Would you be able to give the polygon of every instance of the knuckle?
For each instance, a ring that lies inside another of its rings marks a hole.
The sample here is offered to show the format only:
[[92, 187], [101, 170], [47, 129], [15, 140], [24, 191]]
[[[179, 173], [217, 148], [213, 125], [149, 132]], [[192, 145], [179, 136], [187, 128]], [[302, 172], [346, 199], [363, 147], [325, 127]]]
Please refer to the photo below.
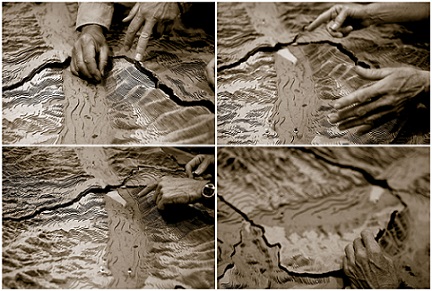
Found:
[[351, 275], [355, 273], [355, 266], [354, 266], [350, 263], [348, 263], [347, 267], [345, 269], [346, 273], [350, 274]]
[[395, 96], [391, 95], [385, 95], [387, 96], [382, 96], [384, 97], [380, 99], [380, 104], [383, 106], [388, 106], [394, 103], [395, 100], [396, 102], [396, 100]]
[[355, 110], [355, 113], [357, 117], [361, 117], [365, 115], [366, 113], [366, 109], [362, 107], [358, 108]]
[[92, 41], [93, 37], [88, 34], [83, 34], [80, 38], [80, 40], [84, 42], [88, 42]]
[[393, 95], [395, 94], [391, 94], [386, 96], [388, 97], [386, 98], [385, 98], [388, 103], [388, 105], [396, 103], [398, 100], [397, 96]]
[[367, 102], [369, 99], [369, 94], [366, 94], [366, 92], [362, 93], [364, 94], [358, 95], [357, 94], [357, 98], [356, 98], [359, 103]]
[[344, 251], [345, 249], [345, 253], [348, 253], [350, 249], [352, 246], [353, 245], [349, 244], [345, 247]]
[[366, 253], [362, 252], [357, 252], [355, 257], [356, 259], [356, 264], [360, 265], [361, 266], [366, 265], [368, 261], [368, 257]]
[[84, 63], [85, 62], [79, 61], [78, 60], [77, 64], [76, 64], [79, 69], [82, 69], [86, 67]]
[[342, 266], [345, 273], [348, 273], [349, 271], [349, 262], [344, 263], [346, 262], [344, 262], [343, 266]]
[[369, 116], [365, 119], [365, 123], [371, 125], [374, 123], [377, 118], [376, 116]]
[[127, 41], [132, 41], [130, 40], [134, 37], [137, 30], [138, 29], [136, 29], [131, 25], [129, 25], [128, 29], [126, 31], [125, 37]]
[[358, 272], [357, 266], [353, 266], [352, 265], [348, 266], [348, 269], [347, 274], [350, 278], [355, 279], [357, 279], [357, 275], [356, 275]]
[[380, 249], [377, 249], [373, 248], [368, 252], [370, 252], [370, 256], [374, 259], [381, 259], [381, 254], [382, 254]]
[[369, 236], [370, 235], [370, 231], [367, 229], [361, 231], [361, 236], [364, 237]]

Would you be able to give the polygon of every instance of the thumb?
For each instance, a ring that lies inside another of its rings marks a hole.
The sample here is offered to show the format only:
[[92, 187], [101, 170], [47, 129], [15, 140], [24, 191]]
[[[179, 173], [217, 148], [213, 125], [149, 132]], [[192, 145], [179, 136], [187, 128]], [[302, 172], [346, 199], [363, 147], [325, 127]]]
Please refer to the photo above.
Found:
[[138, 11], [139, 7], [139, 3], [136, 3], [129, 13], [127, 17], [122, 20], [122, 22], [128, 22], [135, 16]]
[[198, 167], [197, 170], [195, 170], [196, 175], [200, 175], [208, 168], [210, 164], [210, 160], [208, 159], [203, 159], [201, 163]]
[[346, 19], [348, 15], [347, 10], [348, 9], [344, 7], [339, 13], [335, 19], [334, 18], [334, 22], [330, 28], [333, 30], [337, 30], [341, 28]]
[[193, 175], [192, 170], [196, 167], [201, 164], [204, 159], [204, 156], [202, 155], [197, 155], [190, 161], [186, 164], [185, 169], [187, 174], [189, 178], [193, 178]]
[[106, 65], [107, 67], [108, 59], [109, 49], [107, 45], [103, 45], [100, 50], [99, 55], [99, 69], [102, 76], [104, 76]]
[[155, 26], [157, 22], [155, 18], [149, 18], [151, 19], [146, 19], [146, 21], [143, 27], [140, 37], [139, 37], [136, 49], [136, 53], [135, 60], [138, 61], [142, 61], [144, 53], [147, 47], [150, 37], [152, 34], [153, 27]]

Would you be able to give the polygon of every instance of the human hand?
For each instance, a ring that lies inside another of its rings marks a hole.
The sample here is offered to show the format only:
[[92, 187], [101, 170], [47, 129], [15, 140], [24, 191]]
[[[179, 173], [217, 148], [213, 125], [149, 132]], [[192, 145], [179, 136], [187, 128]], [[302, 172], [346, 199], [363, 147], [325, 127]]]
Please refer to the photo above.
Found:
[[354, 28], [355, 24], [365, 27], [373, 24], [369, 17], [364, 5], [357, 4], [341, 5], [339, 4], [332, 7], [328, 10], [321, 14], [309, 25], [306, 28], [307, 31], [311, 31], [315, 29], [325, 22], [328, 22], [327, 27], [328, 32], [334, 37], [343, 37], [349, 34]]
[[[200, 154], [196, 156], [193, 159], [187, 163], [185, 167], [186, 172], [189, 178], [193, 178], [194, 174], [199, 176], [200, 175], [205, 172], [207, 168], [211, 165], [214, 165], [214, 156], [212, 155], [208, 155]], [[193, 172], [191, 171], [195, 168], [197, 169]]]
[[379, 245], [376, 241], [372, 232], [367, 230], [361, 232], [361, 238], [357, 238], [354, 242], [346, 246], [345, 251], [346, 256], [344, 257], [343, 264], [343, 270], [350, 280], [351, 287], [355, 288], [376, 289], [394, 289], [398, 288], [401, 282], [397, 274], [395, 266], [391, 258], [386, 255], [381, 249]]
[[151, 191], [155, 189], [154, 199], [159, 210], [164, 210], [167, 205], [180, 204], [188, 204], [193, 203], [199, 200], [202, 195], [202, 191], [204, 187], [207, 182], [205, 181], [186, 178], [182, 178], [162, 177], [158, 182], [152, 185], [147, 186], [139, 195], [139, 197], [143, 197]]
[[108, 57], [109, 49], [101, 26], [97, 25], [87, 25], [82, 28], [81, 34], [75, 43], [72, 51], [71, 66], [71, 72], [76, 75], [90, 80], [94, 80], [100, 82], [104, 75], [104, 71], [108, 61]]
[[409, 105], [414, 103], [414, 100], [420, 93], [429, 91], [430, 82], [429, 72], [411, 68], [395, 68], [373, 69], [366, 69], [356, 66], [355, 70], [361, 77], [370, 80], [378, 80], [378, 82], [368, 86], [363, 87], [348, 95], [337, 100], [333, 107], [339, 111], [328, 116], [331, 123], [339, 123], [339, 129], [344, 130], [359, 126], [357, 133], [361, 135], [397, 116]]
[[135, 36], [141, 27], [143, 27], [137, 44], [135, 60], [141, 61], [154, 27], [158, 23], [157, 32], [161, 35], [171, 30], [174, 19], [181, 13], [177, 3], [169, 2], [158, 2], [156, 3], [142, 2], [140, 3], [136, 3], [128, 15], [123, 21], [124, 22], [131, 21], [126, 33], [124, 46], [128, 51], [132, 45]]
[[215, 67], [215, 60], [214, 58], [207, 64], [205, 73], [206, 73], [207, 80], [211, 85], [214, 89], [215, 83], [215, 77], [214, 73]]

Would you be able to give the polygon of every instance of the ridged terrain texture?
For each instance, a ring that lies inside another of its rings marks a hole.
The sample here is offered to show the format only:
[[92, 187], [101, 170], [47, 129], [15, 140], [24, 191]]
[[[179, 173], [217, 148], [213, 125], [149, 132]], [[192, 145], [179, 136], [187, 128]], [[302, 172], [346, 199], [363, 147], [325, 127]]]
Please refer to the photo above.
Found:
[[152, 192], [141, 198], [137, 195], [148, 186], [162, 177], [185, 177], [184, 163], [194, 157], [188, 153], [180, 151], [168, 152], [158, 148], [63, 148], [16, 147], [3, 149], [3, 185], [2, 202], [3, 214], [2, 237], [2, 288], [44, 288], [191, 288], [214, 288], [214, 210], [200, 205], [178, 207], [175, 212], [165, 213], [157, 210]]
[[75, 20], [78, 7], [76, 3], [6, 3], [3, 7], [2, 61], [3, 115], [3, 144], [161, 144], [165, 143], [214, 144], [214, 93], [207, 81], [204, 68], [214, 56], [214, 37], [207, 34], [201, 29], [185, 27], [179, 22], [172, 35], [150, 40], [144, 61], [139, 63], [130, 58], [134, 55], [136, 43], [128, 53], [124, 51], [123, 44], [127, 23], [120, 23], [128, 9], [116, 4], [111, 30], [106, 37], [114, 55], [110, 60], [110, 69], [105, 79], [99, 84], [92, 84], [71, 74], [69, 66], [73, 44], [78, 35], [75, 31]]
[[[372, 26], [351, 32], [346, 38], [333, 38], [323, 25], [310, 33], [303, 29], [320, 14], [332, 6], [332, 3], [289, 3], [218, 3], [218, 117], [218, 141], [222, 144], [385, 144], [393, 143], [402, 144], [428, 144], [430, 138], [428, 101], [406, 111], [400, 118], [392, 120], [365, 134], [359, 135], [355, 129], [341, 131], [327, 121], [327, 115], [334, 112], [333, 103], [339, 98], [351, 93], [362, 86], [371, 84], [371, 81], [362, 79], [352, 68], [357, 65], [369, 68], [400, 67], [408, 66], [430, 71], [429, 60], [429, 29], [422, 30], [395, 24]], [[416, 27], [428, 27], [428, 23], [420, 24]]]
[[429, 288], [429, 223], [430, 187], [429, 152], [428, 148], [312, 148], [260, 148], [237, 147], [235, 148], [218, 148], [218, 286], [222, 288], [339, 288], [344, 286], [342, 264], [345, 246], [355, 240], [365, 228], [373, 230], [383, 250], [390, 255], [396, 264], [398, 273], [409, 286], [420, 288]]

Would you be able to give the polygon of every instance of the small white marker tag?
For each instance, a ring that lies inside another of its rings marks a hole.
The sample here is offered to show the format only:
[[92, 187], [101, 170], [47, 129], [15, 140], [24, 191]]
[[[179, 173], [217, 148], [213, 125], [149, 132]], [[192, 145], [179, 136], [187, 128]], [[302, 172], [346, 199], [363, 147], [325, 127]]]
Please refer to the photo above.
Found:
[[384, 192], [384, 189], [380, 187], [376, 186], [372, 186], [372, 188], [370, 194], [369, 200], [372, 202], [377, 203], [381, 196]]
[[290, 61], [294, 64], [298, 63], [297, 62], [297, 58], [287, 49], [289, 48], [286, 48], [279, 50], [277, 53], [281, 56]]
[[124, 208], [127, 204], [127, 201], [122, 198], [117, 191], [112, 191], [108, 193], [107, 192], [107, 196], [111, 198], [122, 205]]

